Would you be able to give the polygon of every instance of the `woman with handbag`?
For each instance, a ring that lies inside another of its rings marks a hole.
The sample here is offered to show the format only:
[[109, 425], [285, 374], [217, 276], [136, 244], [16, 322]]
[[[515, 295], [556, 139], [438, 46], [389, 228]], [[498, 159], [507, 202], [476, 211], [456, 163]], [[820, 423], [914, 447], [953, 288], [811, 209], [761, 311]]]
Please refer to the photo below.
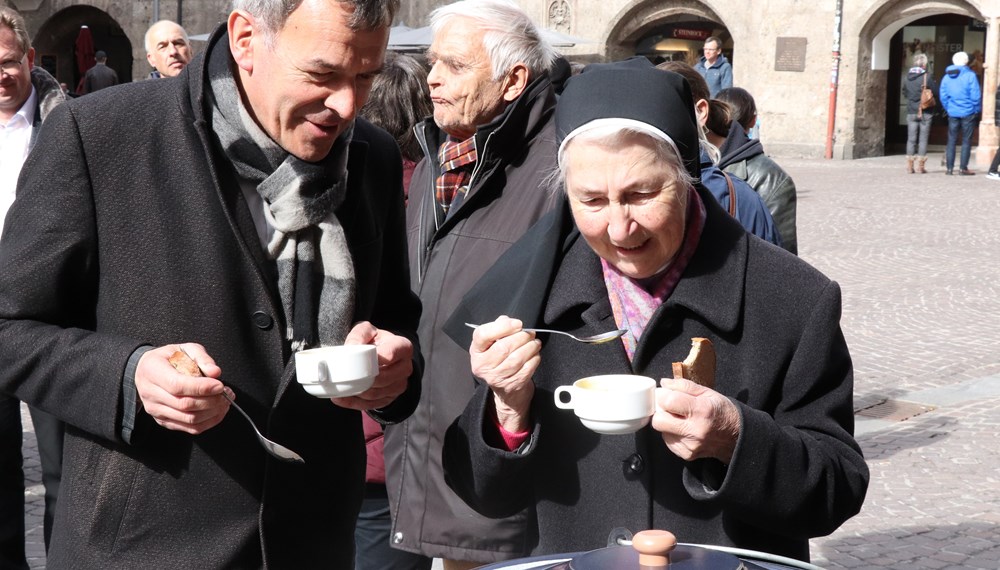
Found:
[[908, 136], [906, 148], [907, 160], [906, 168], [908, 173], [926, 173], [925, 165], [927, 158], [927, 145], [933, 114], [933, 108], [937, 105], [933, 94], [936, 89], [934, 82], [927, 71], [928, 59], [924, 53], [916, 53], [913, 57], [913, 66], [909, 70], [903, 86], [903, 94], [907, 104], [907, 114]]

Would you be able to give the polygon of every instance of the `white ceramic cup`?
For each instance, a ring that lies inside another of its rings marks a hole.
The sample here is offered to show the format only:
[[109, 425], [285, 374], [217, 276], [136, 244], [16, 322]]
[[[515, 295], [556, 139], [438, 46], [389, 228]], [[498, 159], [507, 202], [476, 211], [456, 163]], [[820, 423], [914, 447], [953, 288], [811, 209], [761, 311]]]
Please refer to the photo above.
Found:
[[309, 394], [324, 398], [332, 398], [352, 396], [362, 393], [371, 387], [378, 372], [378, 360], [375, 345], [343, 345], [322, 347], [300, 351], [295, 354], [297, 380]]
[[656, 381], [650, 377], [622, 374], [612, 374], [587, 377], [576, 381], [570, 386], [560, 386], [555, 389], [554, 394], [555, 405], [559, 408], [573, 410], [585, 426], [598, 433], [607, 434], [626, 434], [635, 432], [648, 424], [654, 411]]

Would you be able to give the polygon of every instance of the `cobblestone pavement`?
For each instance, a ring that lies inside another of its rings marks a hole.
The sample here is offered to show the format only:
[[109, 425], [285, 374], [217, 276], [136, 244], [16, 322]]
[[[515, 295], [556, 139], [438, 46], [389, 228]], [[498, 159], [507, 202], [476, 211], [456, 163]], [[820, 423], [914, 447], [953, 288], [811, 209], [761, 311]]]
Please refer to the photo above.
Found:
[[24, 440], [23, 448], [26, 495], [25, 500], [26, 534], [26, 552], [30, 568], [45, 568], [45, 553], [43, 527], [44, 505], [44, 489], [41, 483], [42, 474], [31, 420], [26, 406], [22, 404], [21, 411]]
[[[829, 568], [886, 568], [897, 569], [1000, 568], [1000, 182], [975, 177], [945, 176], [938, 156], [931, 155], [932, 173], [905, 175], [902, 156], [846, 161], [783, 159], [779, 161], [794, 178], [799, 190], [798, 230], [801, 256], [841, 284], [844, 301], [843, 328], [855, 360], [856, 409], [869, 408], [858, 417], [857, 434], [871, 469], [872, 481], [863, 511], [831, 536], [812, 541], [813, 563]], [[40, 471], [30, 425], [26, 420], [27, 519], [33, 568], [43, 568]]]
[[[799, 254], [842, 285], [844, 301], [842, 325], [854, 359], [857, 409], [883, 402], [888, 420], [858, 419], [858, 436], [871, 470], [872, 480], [863, 511], [831, 536], [812, 541], [814, 563], [830, 568], [891, 568], [895, 569], [1000, 568], [1000, 327], [1000, 182], [974, 177], [945, 176], [933, 156], [936, 173], [905, 175], [902, 156], [843, 162], [781, 160], [799, 187]], [[892, 412], [903, 418], [910, 403], [936, 408], [903, 421], [894, 421]]]

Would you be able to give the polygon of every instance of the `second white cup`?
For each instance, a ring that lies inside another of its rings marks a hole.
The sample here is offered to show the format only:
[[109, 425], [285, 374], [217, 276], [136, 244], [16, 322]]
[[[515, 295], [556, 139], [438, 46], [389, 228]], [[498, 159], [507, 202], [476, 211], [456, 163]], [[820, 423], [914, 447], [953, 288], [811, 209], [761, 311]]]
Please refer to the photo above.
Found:
[[322, 347], [300, 351], [295, 354], [297, 380], [309, 394], [319, 397], [330, 398], [353, 396], [362, 393], [371, 387], [378, 372], [378, 360], [375, 345], [343, 345]]

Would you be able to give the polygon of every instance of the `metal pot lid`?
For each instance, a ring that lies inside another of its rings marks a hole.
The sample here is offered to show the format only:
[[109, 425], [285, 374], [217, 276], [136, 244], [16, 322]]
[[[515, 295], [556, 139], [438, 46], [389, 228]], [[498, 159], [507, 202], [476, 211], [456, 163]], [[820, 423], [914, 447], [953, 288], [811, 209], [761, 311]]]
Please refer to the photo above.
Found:
[[[553, 567], [553, 570], [640, 570], [639, 553], [630, 546], [615, 546], [592, 551], [578, 556], [559, 566]], [[670, 570], [737, 570], [745, 567], [740, 559], [730, 554], [692, 546], [678, 545], [670, 554]]]

